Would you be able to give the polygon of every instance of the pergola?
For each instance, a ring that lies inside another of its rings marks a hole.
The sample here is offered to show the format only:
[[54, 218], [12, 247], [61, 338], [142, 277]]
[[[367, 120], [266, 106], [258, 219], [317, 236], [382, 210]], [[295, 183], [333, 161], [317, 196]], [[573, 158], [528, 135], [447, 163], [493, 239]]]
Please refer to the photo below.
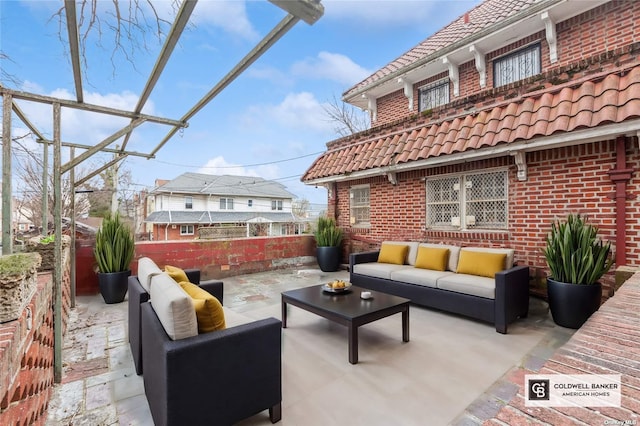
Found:
[[[133, 112], [84, 103], [77, 16], [75, 0], [64, 0], [70, 56], [74, 79], [76, 100], [68, 100], [13, 90], [0, 85], [0, 94], [2, 98], [2, 155], [2, 255], [13, 253], [12, 200], [11, 128], [12, 112], [36, 137], [38, 142], [43, 143], [44, 155], [43, 179], [46, 183], [49, 177], [48, 146], [53, 145], [53, 153], [55, 264], [62, 265], [62, 197], [61, 176], [68, 172], [71, 184], [71, 205], [75, 205], [75, 188], [129, 156], [137, 156], [151, 159], [179, 130], [188, 126], [189, 120], [193, 117], [273, 45], [301, 19], [312, 26], [323, 14], [324, 8], [320, 0], [268, 0], [272, 3], [286, 11], [287, 15], [204, 96], [180, 118], [173, 119], [141, 114], [142, 110], [150, 96], [187, 24], [198, 0], [183, 0]], [[75, 109], [131, 119], [130, 123], [105, 139], [93, 146], [61, 141], [61, 108]], [[62, 268], [58, 266], [54, 270], [54, 378], [59, 384], [62, 374]], [[144, 122], [155, 123], [168, 126], [169, 131], [149, 153], [126, 150], [127, 144], [133, 131]], [[53, 140], [48, 140], [34, 125], [14, 101], [15, 99], [51, 105], [53, 118]], [[113, 159], [81, 179], [75, 181], [74, 168], [98, 152], [114, 153]], [[75, 306], [75, 214], [71, 214], [71, 307]], [[43, 224], [47, 224], [47, 185], [43, 184]], [[63, 164], [61, 158], [61, 147], [70, 147], [70, 160]], [[81, 155], [75, 156], [75, 148], [84, 150]], [[121, 143], [113, 149], [109, 146], [122, 139]]]

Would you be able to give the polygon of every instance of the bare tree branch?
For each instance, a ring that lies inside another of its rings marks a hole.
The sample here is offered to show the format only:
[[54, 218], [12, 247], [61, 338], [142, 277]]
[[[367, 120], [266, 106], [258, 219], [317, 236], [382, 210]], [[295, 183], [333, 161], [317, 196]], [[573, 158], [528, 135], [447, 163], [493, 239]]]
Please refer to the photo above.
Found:
[[323, 105], [323, 108], [328, 117], [328, 121], [333, 122], [334, 124], [334, 131], [342, 137], [346, 136], [368, 129], [370, 126], [370, 122], [368, 114], [364, 113], [356, 108], [348, 104], [337, 99], [335, 95], [334, 95], [331, 101]]

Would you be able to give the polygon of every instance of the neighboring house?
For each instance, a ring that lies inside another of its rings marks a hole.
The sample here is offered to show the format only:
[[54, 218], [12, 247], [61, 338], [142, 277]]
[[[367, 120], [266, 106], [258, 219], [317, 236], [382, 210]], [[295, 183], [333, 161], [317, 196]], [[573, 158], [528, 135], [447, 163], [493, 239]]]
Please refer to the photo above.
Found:
[[617, 266], [640, 266], [640, 213], [638, 202], [640, 159], [638, 136], [640, 132], [640, 1], [487, 0], [344, 93], [342, 100], [370, 112], [373, 128], [327, 143], [328, 150], [315, 160], [301, 180], [308, 185], [325, 185], [329, 191], [329, 210], [346, 232], [346, 252], [367, 250], [390, 238], [472, 245], [515, 247], [518, 262], [531, 265], [532, 274], [542, 278], [547, 271], [542, 251], [552, 221], [574, 211], [586, 214], [600, 229], [600, 236], [613, 242]]
[[147, 206], [155, 209], [146, 216], [145, 222], [152, 225], [151, 238], [155, 240], [204, 239], [214, 239], [242, 237], [288, 235], [299, 233], [299, 227], [292, 214], [292, 202], [294, 197], [282, 184], [256, 177], [224, 175], [220, 176], [194, 173], [185, 173], [174, 179], [157, 186], [148, 196]]

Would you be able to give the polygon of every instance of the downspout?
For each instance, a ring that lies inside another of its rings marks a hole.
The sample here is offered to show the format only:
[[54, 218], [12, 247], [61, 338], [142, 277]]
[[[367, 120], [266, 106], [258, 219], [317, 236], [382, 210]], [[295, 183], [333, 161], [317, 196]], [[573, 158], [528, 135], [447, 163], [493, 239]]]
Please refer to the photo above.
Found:
[[626, 146], [627, 136], [618, 136], [615, 141], [616, 145], [616, 168], [609, 171], [611, 181], [615, 183], [615, 193], [610, 197], [616, 200], [616, 252], [615, 257], [616, 267], [624, 266], [627, 262], [626, 254], [627, 250], [626, 241], [626, 201], [635, 197], [631, 194], [627, 194], [627, 183], [631, 180], [634, 170], [631, 168], [627, 168], [626, 161]]

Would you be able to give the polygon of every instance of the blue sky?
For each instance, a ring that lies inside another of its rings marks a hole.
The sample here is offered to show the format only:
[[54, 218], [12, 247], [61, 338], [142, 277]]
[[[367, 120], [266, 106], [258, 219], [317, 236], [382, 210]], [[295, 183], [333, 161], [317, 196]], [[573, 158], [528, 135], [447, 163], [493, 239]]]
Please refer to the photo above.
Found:
[[[155, 179], [172, 179], [185, 172], [252, 175], [279, 181], [298, 197], [320, 204], [326, 203], [326, 190], [301, 184], [300, 177], [326, 147], [326, 143], [338, 137], [322, 106], [414, 46], [477, 4], [477, 0], [423, 1], [323, 0], [325, 15], [312, 26], [301, 21], [189, 122], [189, 127], [176, 135], [150, 160], [129, 156], [123, 165], [132, 172], [136, 190], [153, 186]], [[287, 14], [268, 1], [222, 1], [200, 0], [188, 27], [143, 112], [177, 120], [194, 105]], [[14, 78], [1, 81], [5, 86], [38, 94], [75, 99], [72, 70], [65, 44], [58, 37], [59, 21], [50, 17], [62, 6], [62, 1], [0, 0], [0, 50], [10, 58], [1, 62], [4, 74]], [[147, 50], [134, 50], [130, 62], [121, 54], [112, 55], [113, 34], [103, 24], [101, 41], [93, 33], [88, 43], [84, 81], [84, 102], [130, 110], [134, 108], [163, 42], [147, 33]], [[62, 108], [62, 140], [89, 145], [96, 143], [127, 124], [128, 120]], [[170, 130], [167, 126], [145, 124], [136, 130], [126, 149], [149, 153]], [[45, 135], [52, 136], [51, 107], [19, 101], [28, 116]], [[100, 154], [78, 168], [77, 175], [96, 167], [108, 158], [108, 154]], [[171, 20], [171, 1], [152, 1], [161, 15]], [[100, 14], [105, 24], [112, 2], [99, 0]], [[15, 120], [14, 136], [26, 130]], [[42, 149], [33, 142], [34, 149]]]

